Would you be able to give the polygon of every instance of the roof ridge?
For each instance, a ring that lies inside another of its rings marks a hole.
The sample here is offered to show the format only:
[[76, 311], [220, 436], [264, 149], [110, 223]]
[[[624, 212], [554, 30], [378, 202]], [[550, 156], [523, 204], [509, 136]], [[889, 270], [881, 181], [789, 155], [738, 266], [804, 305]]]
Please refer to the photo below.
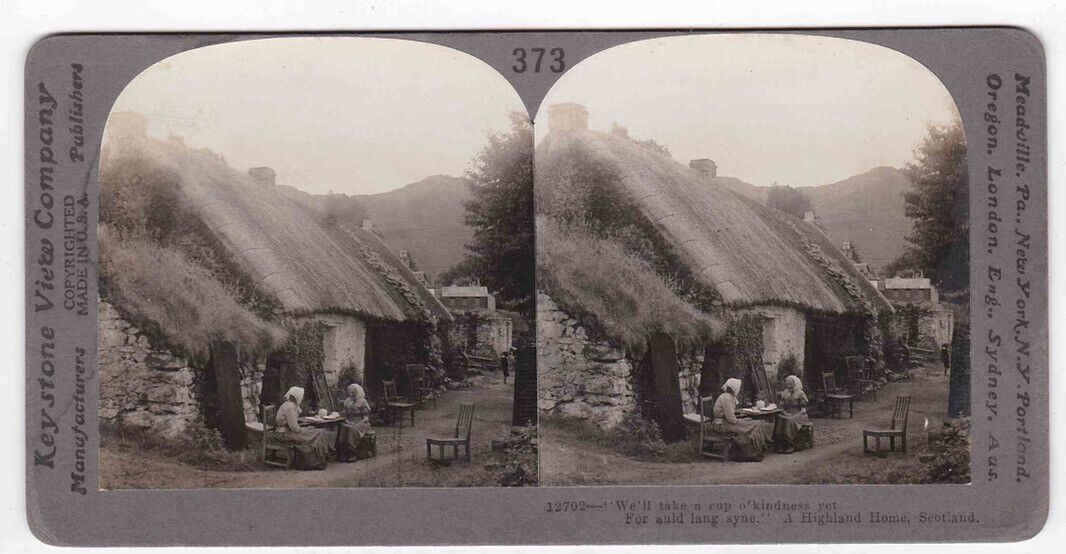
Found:
[[336, 221], [335, 225], [355, 242], [365, 260], [376, 273], [394, 288], [397, 293], [401, 296], [423, 321], [434, 323], [435, 321], [432, 311], [425, 301], [411, 287], [404, 279], [396, 275], [381, 257], [364, 243], [361, 238], [344, 224]]

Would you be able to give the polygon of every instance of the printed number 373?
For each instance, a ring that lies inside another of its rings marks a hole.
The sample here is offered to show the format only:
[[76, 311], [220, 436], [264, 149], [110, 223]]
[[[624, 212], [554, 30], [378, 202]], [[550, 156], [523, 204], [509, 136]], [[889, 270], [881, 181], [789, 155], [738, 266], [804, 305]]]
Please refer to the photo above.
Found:
[[549, 50], [545, 48], [531, 48], [528, 50], [522, 47], [513, 49], [514, 62], [512, 69], [517, 73], [523, 73], [530, 69], [537, 74], [541, 71], [546, 52], [549, 57], [547, 68], [554, 73], [561, 73], [565, 68], [564, 49], [557, 47]]

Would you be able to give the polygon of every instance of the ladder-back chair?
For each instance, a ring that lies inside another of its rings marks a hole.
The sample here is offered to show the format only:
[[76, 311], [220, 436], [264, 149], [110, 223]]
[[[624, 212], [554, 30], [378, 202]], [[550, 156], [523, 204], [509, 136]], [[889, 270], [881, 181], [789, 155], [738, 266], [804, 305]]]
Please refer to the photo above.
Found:
[[[459, 407], [459, 414], [456, 424], [453, 437], [433, 438], [427, 438], [427, 459], [443, 459], [444, 455], [444, 449], [447, 445], [452, 447], [452, 460], [459, 460], [459, 446], [464, 447], [464, 457], [467, 462], [471, 461], [471, 437], [472, 425], [475, 403], [460, 402]], [[433, 445], [437, 445], [438, 457], [434, 458], [432, 450]]]
[[875, 441], [875, 451], [880, 451], [880, 441], [881, 437], [887, 437], [889, 440], [890, 451], [894, 451], [896, 438], [901, 439], [901, 451], [906, 454], [907, 448], [906, 444], [907, 438], [907, 426], [909, 415], [909, 407], [911, 399], [911, 395], [905, 395], [901, 396], [897, 396], [891, 422], [889, 429], [883, 429], [863, 430], [863, 442], [864, 452], [868, 451], [868, 437], [874, 437]]
[[846, 391], [837, 387], [834, 372], [823, 373], [823, 377], [824, 398], [829, 403], [831, 414], [838, 418], [842, 417], [843, 406], [846, 401], [848, 405], [849, 418], [853, 418], [854, 406], [854, 396]]
[[396, 384], [395, 380], [385, 380], [383, 383], [383, 388], [386, 412], [387, 418], [391, 424], [398, 419], [401, 428], [404, 424], [404, 413], [410, 413], [411, 427], [415, 427], [415, 412], [417, 405], [398, 396]]

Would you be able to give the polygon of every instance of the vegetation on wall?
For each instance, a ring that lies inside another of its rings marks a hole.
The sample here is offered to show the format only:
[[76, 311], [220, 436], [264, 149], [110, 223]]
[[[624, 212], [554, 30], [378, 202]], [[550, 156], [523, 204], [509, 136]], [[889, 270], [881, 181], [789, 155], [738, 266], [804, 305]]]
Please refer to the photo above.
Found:
[[660, 332], [670, 335], [682, 345], [703, 343], [720, 333], [723, 326], [719, 319], [695, 308], [676, 292], [672, 285], [654, 270], [650, 263], [629, 251], [617, 242], [603, 238], [576, 226], [567, 226], [546, 218], [538, 218], [537, 227], [538, 286], [547, 292], [562, 309], [576, 318], [593, 333], [633, 352], [643, 352], [649, 333]]
[[538, 173], [536, 195], [538, 216], [554, 220], [562, 227], [574, 231], [583, 231], [596, 238], [618, 244], [628, 254], [647, 263], [680, 297], [706, 312], [713, 312], [722, 302], [717, 292], [699, 283], [680, 260], [672, 247], [644, 216], [628, 196], [619, 192], [618, 175], [604, 165], [593, 160], [584, 151], [578, 151], [561, 163], [546, 167]]
[[726, 328], [724, 336], [724, 344], [727, 350], [732, 352], [732, 358], [734, 362], [733, 376], [741, 378], [744, 383], [742, 390], [742, 397], [751, 397], [756, 393], [755, 386], [751, 379], [751, 370], [763, 371], [763, 358], [764, 354], [763, 335], [763, 316], [751, 314], [745, 314], [731, 319]]
[[104, 158], [100, 169], [100, 221], [98, 225], [101, 297], [111, 302], [119, 312], [146, 331], [153, 341], [199, 359], [206, 359], [208, 344], [214, 340], [226, 340], [234, 343], [242, 353], [262, 354], [284, 341], [284, 329], [272, 320], [279, 306], [275, 300], [259, 291], [249, 279], [238, 270], [226, 252], [187, 205], [180, 187], [180, 176], [177, 171], [142, 151], [126, 148]]

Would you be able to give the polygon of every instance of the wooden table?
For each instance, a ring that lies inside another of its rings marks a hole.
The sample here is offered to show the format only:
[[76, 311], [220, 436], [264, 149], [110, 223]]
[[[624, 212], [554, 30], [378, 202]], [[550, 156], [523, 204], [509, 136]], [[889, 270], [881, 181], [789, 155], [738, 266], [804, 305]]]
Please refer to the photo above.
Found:
[[336, 431], [340, 424], [345, 421], [345, 417], [339, 417], [332, 419], [326, 419], [314, 418], [306, 416], [302, 416], [297, 419], [299, 424], [327, 430]]
[[757, 413], [751, 413], [747, 412], [742, 409], [738, 409], [735, 416], [739, 419], [753, 419], [767, 421], [776, 424], [777, 416], [783, 412], [782, 408], [779, 407], [772, 410], [761, 410]]

